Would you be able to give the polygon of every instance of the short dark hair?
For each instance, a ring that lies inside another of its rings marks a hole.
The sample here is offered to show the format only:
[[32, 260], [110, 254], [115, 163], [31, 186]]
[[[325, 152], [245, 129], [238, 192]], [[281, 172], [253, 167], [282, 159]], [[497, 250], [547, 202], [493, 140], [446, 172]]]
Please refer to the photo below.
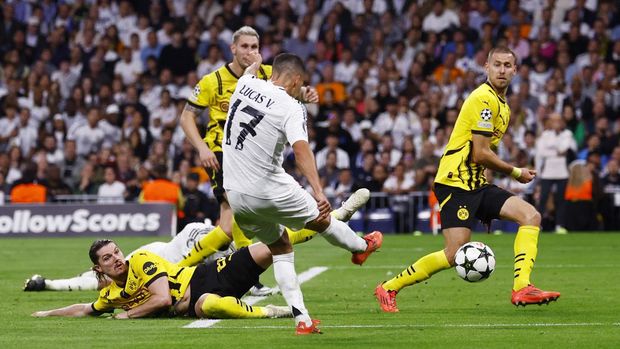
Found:
[[89, 256], [93, 264], [97, 264], [99, 256], [97, 254], [100, 249], [107, 245], [111, 243], [114, 243], [114, 241], [109, 239], [101, 239], [93, 242], [90, 247], [89, 252]]
[[[114, 242], [113, 240], [105, 239], [101, 239], [93, 242], [89, 250], [89, 256], [93, 264], [97, 266], [99, 257], [97, 254], [100, 249], [109, 244]], [[92, 269], [95, 273], [99, 282], [105, 280], [105, 274], [99, 271], [95, 270], [95, 266], [93, 266]]]
[[303, 74], [305, 73], [305, 68], [302, 59], [298, 56], [294, 54], [288, 53], [281, 53], [276, 56], [273, 63], [273, 75], [277, 75], [289, 72]]

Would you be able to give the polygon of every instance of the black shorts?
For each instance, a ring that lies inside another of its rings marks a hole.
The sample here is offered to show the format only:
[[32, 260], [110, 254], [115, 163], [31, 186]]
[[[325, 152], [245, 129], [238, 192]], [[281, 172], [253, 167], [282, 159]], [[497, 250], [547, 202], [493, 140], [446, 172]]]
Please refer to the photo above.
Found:
[[507, 191], [494, 185], [487, 185], [477, 189], [470, 191], [437, 183], [434, 183], [434, 192], [441, 207], [440, 211], [441, 223], [442, 229], [458, 227], [475, 228], [476, 219], [488, 224], [493, 219], [498, 219], [503, 205], [507, 199], [514, 195]]
[[259, 276], [264, 270], [252, 258], [248, 248], [245, 247], [228, 256], [220, 258], [215, 261], [206, 264], [202, 263], [198, 265], [190, 281], [191, 292], [188, 313], [189, 316], [196, 317], [195, 305], [200, 297], [206, 293], [216, 294], [220, 296], [232, 296], [240, 299], [250, 288], [258, 282]]
[[214, 195], [217, 200], [219, 204], [226, 203], [227, 201], [225, 194], [225, 191], [223, 185], [223, 151], [216, 151], [214, 153], [220, 166], [220, 170], [217, 170], [210, 168], [208, 170], [209, 175], [211, 179], [211, 184]]

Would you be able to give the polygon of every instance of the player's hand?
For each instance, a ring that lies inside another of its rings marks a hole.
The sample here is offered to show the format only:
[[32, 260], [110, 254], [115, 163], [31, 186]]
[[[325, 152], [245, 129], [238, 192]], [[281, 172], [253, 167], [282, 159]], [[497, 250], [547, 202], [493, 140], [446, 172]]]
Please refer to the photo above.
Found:
[[202, 162], [202, 166], [216, 170], [214, 171], [219, 171], [220, 169], [220, 164], [217, 160], [217, 156], [216, 158], [214, 153], [210, 149], [205, 146], [198, 151], [198, 155], [200, 156], [200, 161]]
[[252, 63], [245, 69], [244, 74], [249, 74], [256, 75], [256, 73], [260, 67], [262, 63], [262, 57], [258, 51], [253, 52], [249, 53], [249, 61]]
[[319, 97], [318, 92], [314, 87], [308, 86], [303, 86], [301, 89], [301, 98], [302, 102], [307, 103], [318, 103], [319, 101]]
[[38, 311], [33, 313], [32, 312], [31, 316], [36, 317], [45, 317], [49, 316], [49, 311]]
[[113, 315], [113, 319], [129, 319], [128, 313], [126, 312], [123, 312]]
[[528, 183], [532, 181], [535, 177], [536, 175], [536, 171], [531, 169], [525, 168], [521, 168], [522, 173], [520, 177], [516, 178], [517, 181], [521, 183]]
[[317, 204], [319, 211], [319, 220], [322, 220], [327, 218], [331, 212], [331, 206], [324, 193], [320, 192], [321, 193], [315, 193], [314, 197], [317, 202]]

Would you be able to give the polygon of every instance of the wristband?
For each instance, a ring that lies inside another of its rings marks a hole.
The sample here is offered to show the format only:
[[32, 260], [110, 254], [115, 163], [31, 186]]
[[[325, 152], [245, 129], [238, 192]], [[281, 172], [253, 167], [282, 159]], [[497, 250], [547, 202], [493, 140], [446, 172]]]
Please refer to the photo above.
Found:
[[522, 172], [521, 168], [515, 167], [512, 170], [511, 174], [510, 172], [511, 177], [515, 178], [516, 179], [520, 178], [522, 174]]

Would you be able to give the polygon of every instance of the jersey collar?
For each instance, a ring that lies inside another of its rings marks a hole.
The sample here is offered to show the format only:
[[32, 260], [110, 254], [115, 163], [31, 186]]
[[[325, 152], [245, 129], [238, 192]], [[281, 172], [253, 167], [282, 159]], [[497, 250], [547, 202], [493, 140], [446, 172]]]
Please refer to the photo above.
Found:
[[225, 65], [225, 66], [228, 71], [232, 76], [238, 80], [240, 77], [236, 75], [233, 71], [228, 65], [232, 63], [228, 63], [226, 64]]
[[488, 80], [484, 82], [486, 83], [485, 84], [489, 86], [498, 99], [504, 104], [507, 102], [495, 91], [493, 87], [489, 82]]

